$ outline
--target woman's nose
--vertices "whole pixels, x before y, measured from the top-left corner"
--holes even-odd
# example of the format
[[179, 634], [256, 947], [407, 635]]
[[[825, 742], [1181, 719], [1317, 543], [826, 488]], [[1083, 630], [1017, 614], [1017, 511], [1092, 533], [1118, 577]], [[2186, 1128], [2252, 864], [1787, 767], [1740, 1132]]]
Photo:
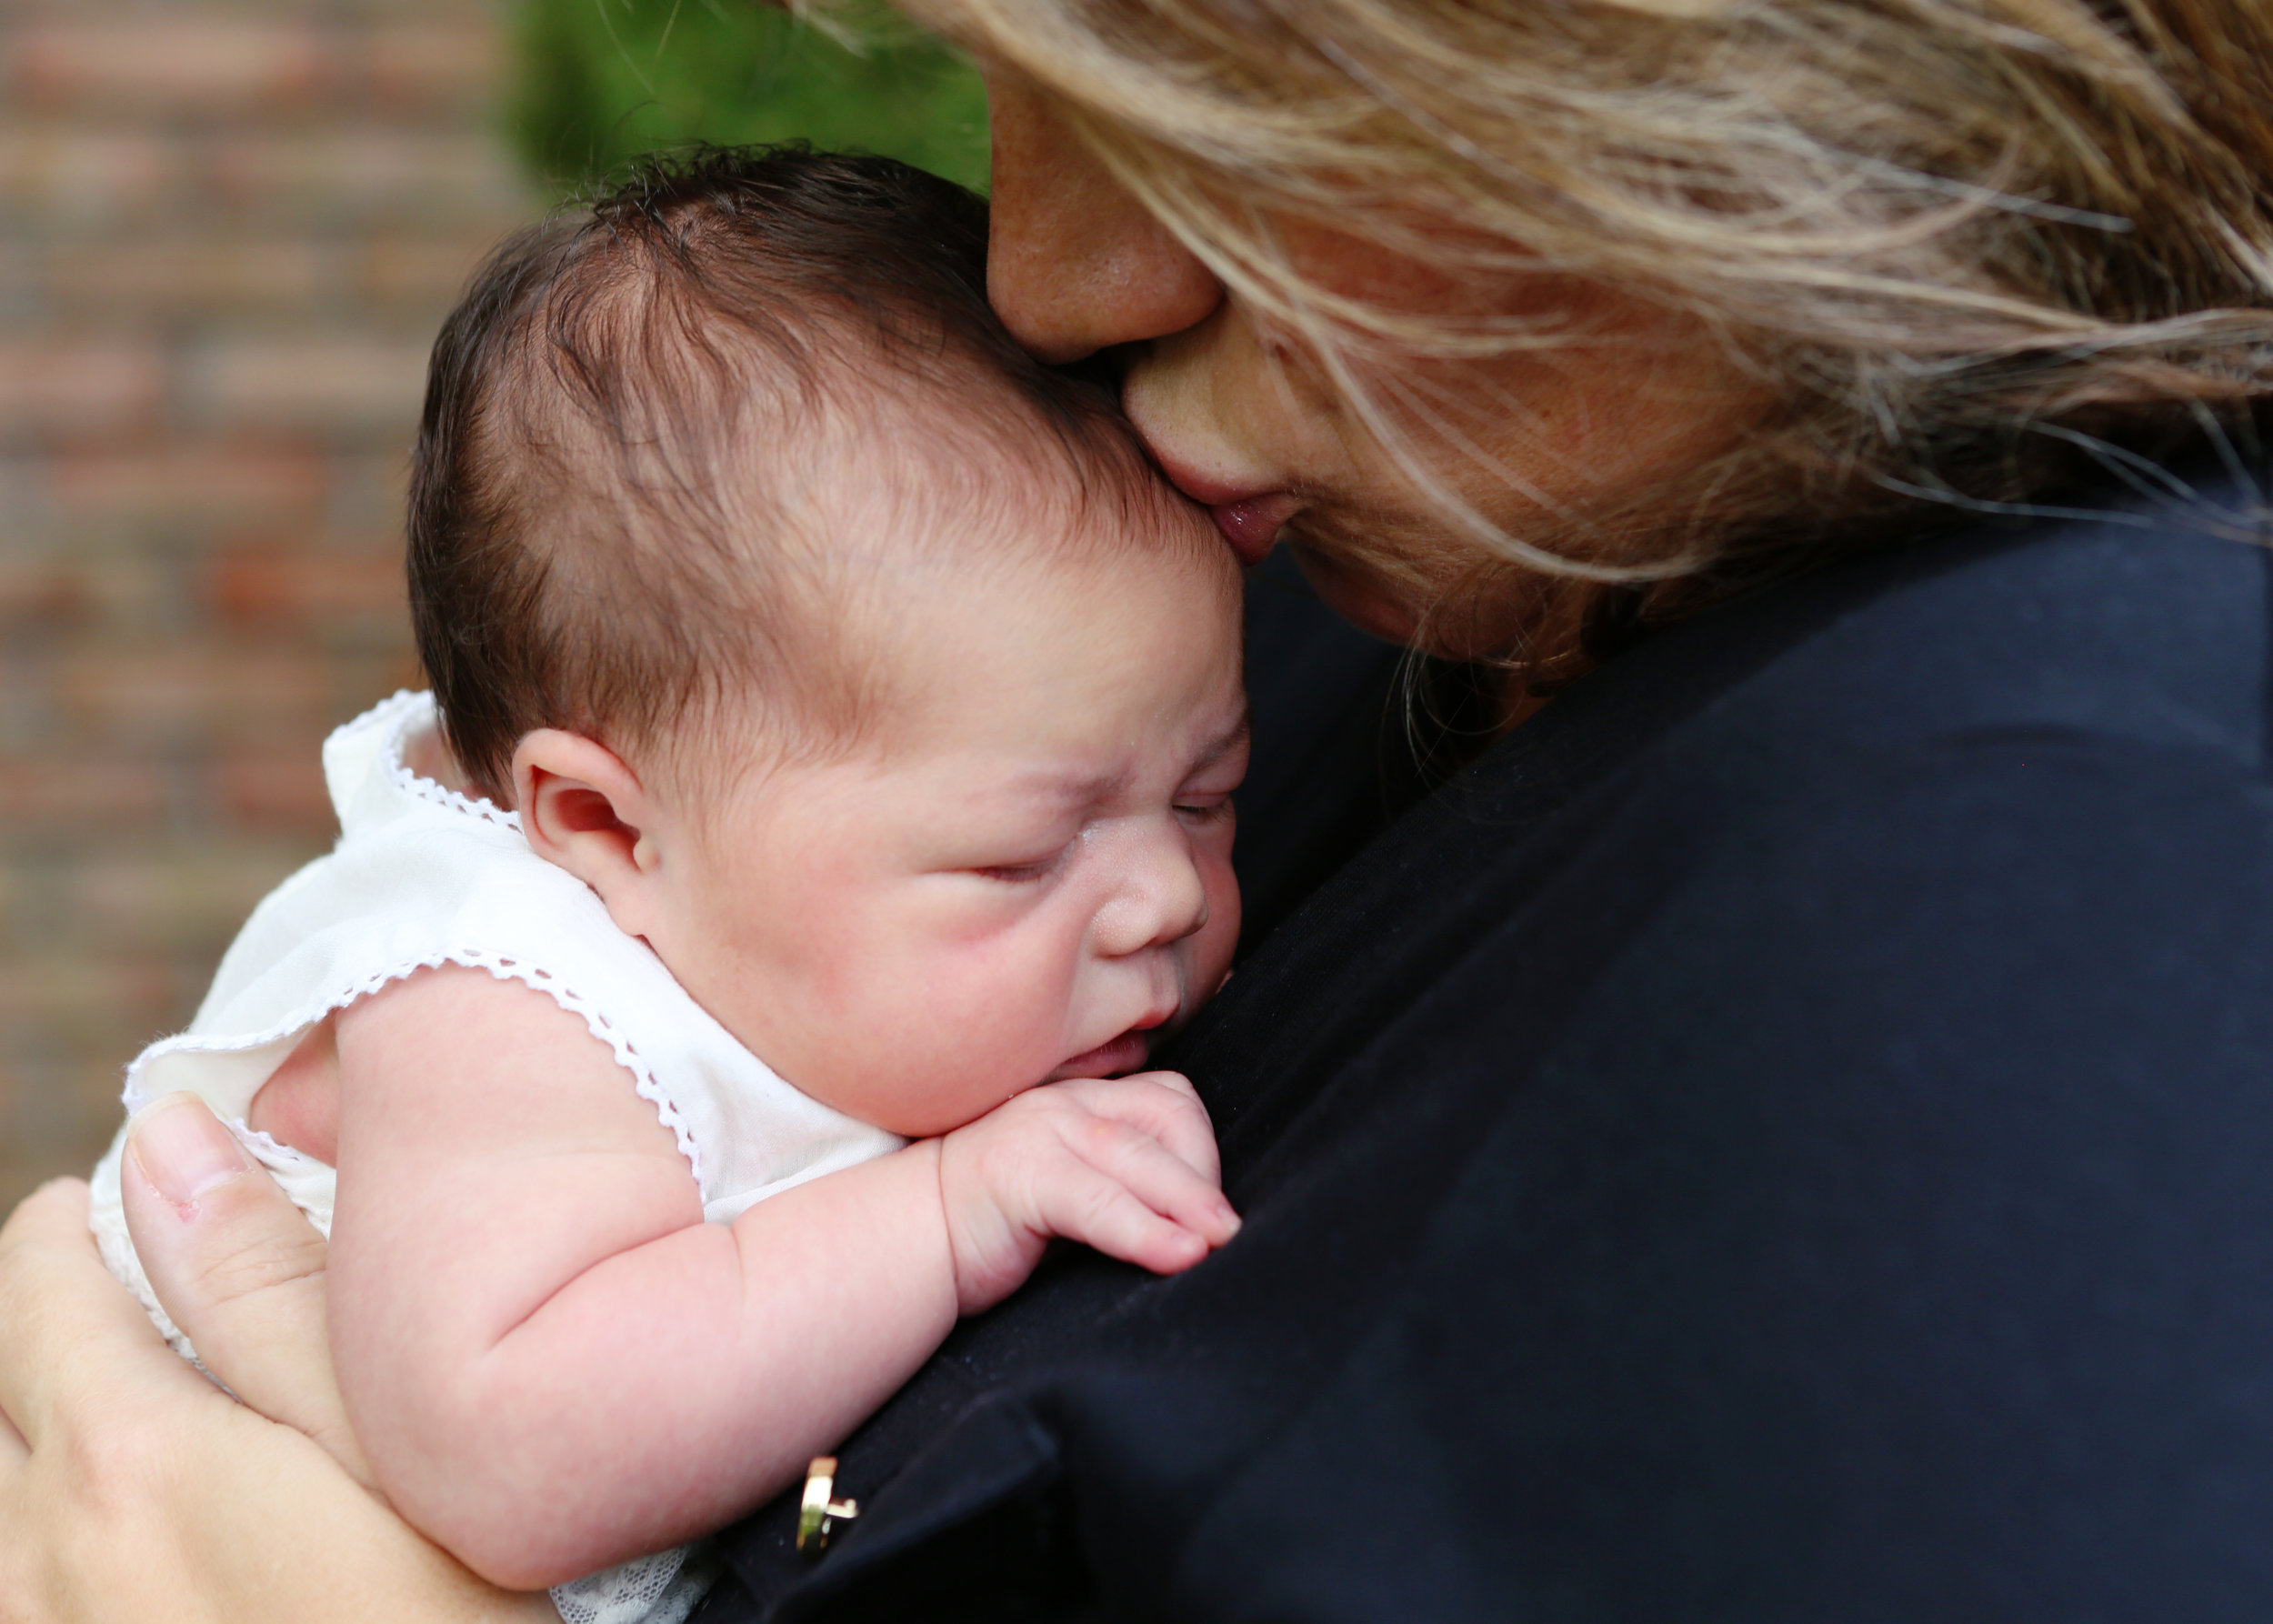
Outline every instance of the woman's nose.
[[1015, 73], [998, 68], [988, 75], [993, 151], [988, 286], [991, 302], [1011, 333], [1037, 357], [1053, 364], [1073, 361], [1106, 346], [1178, 333], [1206, 318], [1222, 299], [1222, 288], [1207, 268], [1125, 190], [1074, 134], [1037, 89]]
[[1180, 830], [1171, 829], [1131, 843], [1116, 887], [1097, 916], [1093, 937], [1099, 952], [1107, 957], [1122, 957], [1172, 944], [1198, 931], [1208, 919], [1208, 905], [1206, 888], [1189, 845]]

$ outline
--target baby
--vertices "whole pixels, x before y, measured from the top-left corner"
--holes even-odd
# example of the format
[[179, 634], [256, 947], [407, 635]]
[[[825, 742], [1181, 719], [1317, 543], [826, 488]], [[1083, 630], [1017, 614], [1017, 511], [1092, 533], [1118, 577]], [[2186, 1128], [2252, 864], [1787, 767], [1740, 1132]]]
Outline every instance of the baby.
[[[1230, 800], [1246, 757], [1237, 567], [1211, 526], [1151, 474], [1106, 396], [1035, 365], [996, 324], [984, 301], [984, 207], [957, 189], [888, 162], [777, 151], [654, 169], [581, 217], [523, 235], [492, 258], [437, 342], [414, 478], [410, 569], [420, 649], [435, 695], [399, 695], [332, 737], [324, 761], [343, 837], [253, 914], [188, 1031], [151, 1047], [129, 1069], [127, 1107], [194, 1089], [331, 1235], [331, 1338], [345, 1408], [382, 1489], [405, 1517], [497, 1584], [550, 1588], [569, 1620], [683, 1618], [703, 1581], [673, 1548], [766, 1500], [902, 1384], [954, 1325], [1016, 1290], [1057, 1236], [1167, 1273], [1188, 1268], [1235, 1233], [1205, 1112], [1182, 1078], [1143, 1069], [1151, 1043], [1183, 1022], [1226, 976], [1237, 930]], [[107, 1259], [158, 1314], [124, 1235], [116, 1148], [97, 1172], [96, 1228]]]

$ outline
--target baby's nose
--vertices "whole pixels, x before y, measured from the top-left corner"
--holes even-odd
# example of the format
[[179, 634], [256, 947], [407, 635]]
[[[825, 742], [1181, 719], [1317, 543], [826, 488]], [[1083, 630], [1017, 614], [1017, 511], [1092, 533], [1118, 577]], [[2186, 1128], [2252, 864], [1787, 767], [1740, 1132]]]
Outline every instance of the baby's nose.
[[1109, 956], [1121, 956], [1170, 944], [1198, 931], [1207, 922], [1208, 911], [1206, 889], [1187, 844], [1180, 831], [1146, 841], [1141, 851], [1134, 854], [1122, 883], [1099, 914], [1096, 933], [1098, 948]]

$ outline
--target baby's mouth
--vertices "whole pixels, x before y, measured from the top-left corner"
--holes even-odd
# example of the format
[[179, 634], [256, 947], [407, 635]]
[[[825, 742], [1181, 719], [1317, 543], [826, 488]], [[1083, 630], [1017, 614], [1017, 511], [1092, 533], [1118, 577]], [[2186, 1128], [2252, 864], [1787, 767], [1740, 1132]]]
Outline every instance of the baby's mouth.
[[1150, 1028], [1130, 1028], [1107, 1042], [1060, 1063], [1046, 1080], [1053, 1081], [1076, 1078], [1110, 1078], [1143, 1069], [1150, 1051]]

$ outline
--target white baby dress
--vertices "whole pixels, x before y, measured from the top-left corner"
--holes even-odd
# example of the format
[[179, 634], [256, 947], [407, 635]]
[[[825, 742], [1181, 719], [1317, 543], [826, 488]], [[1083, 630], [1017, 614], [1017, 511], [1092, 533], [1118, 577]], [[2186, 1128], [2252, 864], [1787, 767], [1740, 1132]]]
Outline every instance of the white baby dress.
[[[652, 1102], [686, 1158], [710, 1222], [727, 1222], [766, 1196], [897, 1148], [899, 1138], [837, 1113], [792, 1088], [700, 1007], [644, 943], [620, 931], [589, 887], [531, 851], [516, 814], [450, 792], [403, 767], [404, 738], [435, 718], [431, 695], [401, 693], [335, 732], [323, 748], [325, 773], [343, 831], [335, 850], [291, 877], [259, 905], [223, 959], [212, 987], [186, 1031], [152, 1045], [130, 1065], [124, 1098], [129, 1114], [166, 1093], [186, 1089], [203, 1098], [322, 1231], [330, 1233], [335, 1181], [333, 1169], [245, 1126], [253, 1097], [310, 1028], [334, 1011], [421, 968], [456, 963], [544, 990], [609, 1046], [638, 1095]], [[698, 1599], [710, 1574], [684, 1549], [639, 1559], [556, 1589], [552, 1596], [566, 1624], [678, 1624]], [[185, 1358], [195, 1352], [158, 1305], [128, 1240], [120, 1199], [116, 1142], [94, 1177], [92, 1222], [104, 1258]]]

